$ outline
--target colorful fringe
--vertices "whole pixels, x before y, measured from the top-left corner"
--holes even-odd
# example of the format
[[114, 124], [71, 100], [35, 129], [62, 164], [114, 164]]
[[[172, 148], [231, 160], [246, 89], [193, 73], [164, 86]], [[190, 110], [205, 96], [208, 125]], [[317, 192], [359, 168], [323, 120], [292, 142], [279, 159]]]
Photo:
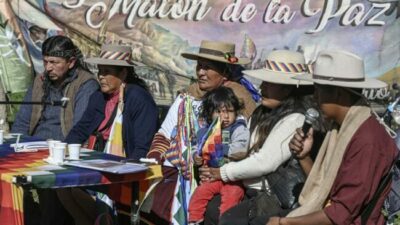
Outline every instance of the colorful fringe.
[[[174, 133], [171, 139], [171, 143], [170, 147], [166, 153], [165, 158], [179, 170], [179, 173], [174, 195], [171, 212], [171, 223], [175, 225], [184, 225], [188, 224], [188, 207], [191, 195], [196, 187], [196, 183], [190, 179], [185, 178], [188, 173], [192, 174], [193, 169], [192, 165], [193, 165], [191, 157], [192, 153], [192, 145], [195, 144], [196, 138], [195, 136], [198, 129], [198, 124], [193, 111], [192, 99], [187, 95], [183, 94], [179, 97], [183, 99], [179, 106], [178, 113], [178, 123]], [[182, 170], [182, 163], [187, 164], [187, 171]]]

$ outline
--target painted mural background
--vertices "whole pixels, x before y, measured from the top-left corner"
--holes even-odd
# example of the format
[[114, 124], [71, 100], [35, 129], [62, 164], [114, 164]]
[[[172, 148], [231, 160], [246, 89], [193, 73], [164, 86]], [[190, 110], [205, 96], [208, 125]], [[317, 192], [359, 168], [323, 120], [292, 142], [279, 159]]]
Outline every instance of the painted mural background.
[[365, 59], [367, 76], [379, 78], [390, 83], [398, 82], [400, 78], [400, 2], [396, 0], [207, 0], [27, 0], [0, 0], [1, 19], [0, 24], [1, 78], [3, 86], [8, 96], [18, 96], [24, 92], [35, 74], [43, 71], [40, 49], [44, 39], [55, 34], [63, 34], [72, 38], [86, 56], [96, 55], [102, 43], [118, 43], [132, 45], [134, 59], [139, 65], [136, 69], [140, 76], [146, 79], [158, 104], [168, 106], [174, 98], [176, 91], [185, 88], [195, 77], [194, 62], [180, 57], [181, 52], [196, 52], [201, 40], [206, 39], [235, 42], [237, 54], [251, 58], [253, 62], [245, 67], [253, 70], [263, 67], [266, 56], [272, 49], [287, 49], [296, 50], [304, 53], [309, 64], [313, 61], [321, 49], [343, 49], [354, 52]]

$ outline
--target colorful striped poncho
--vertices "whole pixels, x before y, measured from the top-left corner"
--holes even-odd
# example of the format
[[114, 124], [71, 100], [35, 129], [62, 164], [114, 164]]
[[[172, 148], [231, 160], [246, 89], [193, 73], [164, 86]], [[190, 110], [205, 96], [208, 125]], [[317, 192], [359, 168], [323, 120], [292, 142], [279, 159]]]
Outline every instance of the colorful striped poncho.
[[[191, 195], [193, 193], [197, 183], [190, 177], [190, 179], [185, 179], [185, 175], [189, 173], [192, 174], [193, 169], [192, 154], [193, 147], [196, 143], [196, 135], [198, 128], [198, 124], [197, 119], [193, 111], [193, 101], [189, 95], [181, 94], [182, 101], [179, 106], [178, 113], [178, 122], [174, 134], [172, 135], [170, 148], [165, 155], [166, 159], [179, 170], [178, 180], [175, 189], [171, 212], [171, 224], [184, 225], [188, 224], [188, 207]], [[182, 165], [187, 165], [187, 170], [183, 170]]]

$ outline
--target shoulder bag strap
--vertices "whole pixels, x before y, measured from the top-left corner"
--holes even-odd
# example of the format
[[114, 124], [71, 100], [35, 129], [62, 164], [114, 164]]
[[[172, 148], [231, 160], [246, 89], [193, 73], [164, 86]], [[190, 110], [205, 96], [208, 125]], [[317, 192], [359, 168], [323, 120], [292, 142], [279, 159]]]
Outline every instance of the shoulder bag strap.
[[117, 114], [118, 104], [117, 104], [113, 111], [111, 116], [106, 125], [101, 129], [96, 132], [101, 132], [107, 129], [113, 124], [116, 114]]
[[387, 186], [390, 182], [392, 178], [392, 170], [391, 168], [388, 174], [387, 174], [382, 178], [377, 190], [374, 195], [372, 199], [370, 201], [361, 212], [361, 224], [363, 225], [367, 224], [367, 221], [372, 212], [376, 205], [379, 198]]

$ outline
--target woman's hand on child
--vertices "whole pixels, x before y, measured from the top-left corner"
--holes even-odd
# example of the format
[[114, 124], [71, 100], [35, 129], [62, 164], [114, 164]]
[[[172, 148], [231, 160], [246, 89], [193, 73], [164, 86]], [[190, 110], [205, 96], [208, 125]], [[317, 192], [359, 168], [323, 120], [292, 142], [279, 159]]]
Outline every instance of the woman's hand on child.
[[221, 180], [220, 169], [218, 168], [212, 168], [205, 166], [203, 166], [199, 168], [200, 176], [202, 182], [210, 182], [214, 181]]
[[211, 181], [223, 180], [222, 179], [220, 173], [220, 168], [210, 168], [210, 175]]
[[203, 165], [203, 166], [199, 168], [199, 176], [201, 180], [201, 183], [208, 182], [210, 182], [210, 168], [205, 165]]

